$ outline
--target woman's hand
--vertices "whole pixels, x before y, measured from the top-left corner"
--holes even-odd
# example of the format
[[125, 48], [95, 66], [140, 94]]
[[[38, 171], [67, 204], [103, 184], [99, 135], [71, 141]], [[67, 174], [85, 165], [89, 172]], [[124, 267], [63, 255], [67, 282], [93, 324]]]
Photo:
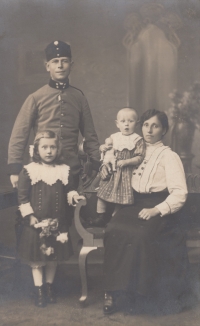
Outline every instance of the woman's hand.
[[39, 222], [38, 220], [35, 216], [31, 215], [30, 218], [30, 226], [33, 226]]
[[156, 216], [160, 214], [160, 211], [155, 207], [150, 209], [145, 209], [145, 208], [140, 211], [138, 217], [138, 218], [146, 220], [150, 220], [149, 219]]
[[101, 152], [105, 153], [106, 151], [111, 149], [112, 147], [112, 145], [104, 144], [102, 144], [99, 149]]
[[117, 161], [117, 167], [123, 168], [122, 167], [126, 166], [126, 160], [121, 160]]

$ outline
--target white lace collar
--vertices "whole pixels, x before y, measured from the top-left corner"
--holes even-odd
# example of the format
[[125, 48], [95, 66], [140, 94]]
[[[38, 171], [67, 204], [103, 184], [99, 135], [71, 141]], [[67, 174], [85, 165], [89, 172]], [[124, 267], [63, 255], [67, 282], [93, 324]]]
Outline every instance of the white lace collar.
[[126, 149], [131, 150], [135, 148], [136, 144], [142, 137], [135, 133], [128, 135], [124, 135], [120, 132], [117, 133], [113, 134], [112, 133], [111, 137], [113, 141], [113, 148], [116, 150], [123, 151], [121, 150]]
[[68, 185], [68, 180], [70, 167], [64, 164], [60, 165], [53, 165], [41, 164], [33, 162], [23, 167], [26, 169], [31, 180], [31, 184], [33, 185], [40, 181], [42, 181], [51, 186], [51, 185], [55, 184], [57, 180], [60, 180], [64, 185]]

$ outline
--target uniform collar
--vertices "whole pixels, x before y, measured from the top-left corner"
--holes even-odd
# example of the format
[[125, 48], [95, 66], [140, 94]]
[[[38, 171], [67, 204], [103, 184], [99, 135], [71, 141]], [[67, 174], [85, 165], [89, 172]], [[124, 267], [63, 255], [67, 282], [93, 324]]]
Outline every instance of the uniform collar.
[[66, 79], [62, 82], [57, 82], [50, 78], [49, 82], [49, 86], [56, 89], [61, 90], [65, 89], [69, 87], [69, 82], [68, 78]]

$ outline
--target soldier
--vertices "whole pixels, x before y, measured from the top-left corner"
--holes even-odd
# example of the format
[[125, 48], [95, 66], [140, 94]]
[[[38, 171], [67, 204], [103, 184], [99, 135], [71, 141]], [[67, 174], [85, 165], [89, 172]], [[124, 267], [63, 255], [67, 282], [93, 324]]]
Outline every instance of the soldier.
[[[46, 69], [50, 74], [49, 84], [44, 86], [29, 96], [24, 103], [18, 115], [13, 128], [9, 144], [8, 157], [8, 163], [10, 178], [13, 187], [17, 187], [18, 181], [18, 175], [21, 171], [24, 152], [28, 141], [31, 129], [33, 128], [35, 134], [46, 129], [50, 129], [58, 134], [61, 140], [63, 148], [63, 152], [66, 164], [70, 166], [76, 187], [78, 186], [79, 174], [81, 166], [78, 156], [78, 141], [79, 129], [85, 140], [85, 149], [90, 158], [94, 177], [99, 167], [99, 145], [88, 103], [82, 91], [70, 85], [68, 78], [73, 64], [70, 47], [67, 43], [60, 41], [53, 41], [45, 48], [46, 60]], [[84, 182], [87, 184], [90, 177]]]

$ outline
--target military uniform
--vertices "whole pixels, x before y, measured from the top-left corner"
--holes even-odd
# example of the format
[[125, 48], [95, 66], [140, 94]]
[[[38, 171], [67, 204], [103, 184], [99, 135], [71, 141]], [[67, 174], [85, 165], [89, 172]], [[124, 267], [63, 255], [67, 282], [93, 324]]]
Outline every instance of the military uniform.
[[[32, 94], [28, 96], [19, 113], [17, 118], [10, 138], [8, 156], [9, 174], [19, 174], [22, 168], [22, 162], [24, 153], [32, 127], [35, 135], [38, 132], [49, 129], [57, 133], [60, 137], [63, 147], [63, 152], [66, 164], [70, 166], [73, 175], [77, 176], [80, 171], [80, 162], [78, 156], [78, 142], [79, 130], [85, 139], [86, 149], [87, 153], [91, 159], [94, 170], [98, 170], [99, 164], [99, 145], [88, 103], [83, 93], [78, 89], [69, 85], [68, 78], [58, 83], [50, 78], [49, 84], [44, 86]], [[56, 41], [48, 46], [46, 50], [46, 56], [49, 61], [52, 57], [67, 56], [71, 57], [70, 46], [66, 53], [66, 43], [60, 41]], [[64, 43], [64, 48], [61, 47]]]

